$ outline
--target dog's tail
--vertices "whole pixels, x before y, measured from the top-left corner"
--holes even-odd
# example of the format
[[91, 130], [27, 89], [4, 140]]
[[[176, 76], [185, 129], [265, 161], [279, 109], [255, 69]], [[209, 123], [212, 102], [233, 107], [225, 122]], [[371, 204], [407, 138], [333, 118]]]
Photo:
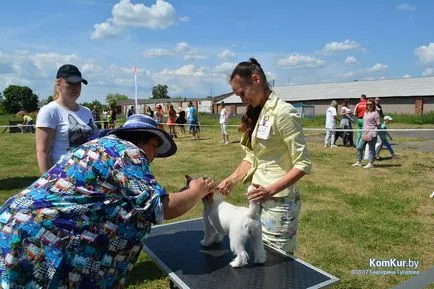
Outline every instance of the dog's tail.
[[249, 217], [256, 220], [260, 219], [261, 207], [261, 206], [258, 202], [250, 201], [249, 201], [249, 207], [247, 215]]

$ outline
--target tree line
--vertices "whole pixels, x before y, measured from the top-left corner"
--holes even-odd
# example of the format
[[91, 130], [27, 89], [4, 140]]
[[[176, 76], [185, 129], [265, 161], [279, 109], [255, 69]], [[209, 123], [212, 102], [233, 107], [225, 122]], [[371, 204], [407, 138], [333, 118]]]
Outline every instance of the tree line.
[[[22, 111], [32, 112], [38, 110], [39, 106], [39, 97], [27, 86], [10, 85], [2, 92], [0, 90], [0, 113], [16, 114], [19, 111], [24, 110]], [[152, 87], [152, 99], [170, 98], [168, 95], [168, 86], [159, 84]], [[112, 108], [116, 106], [119, 101], [128, 99], [128, 96], [117, 93], [111, 93], [106, 96], [107, 106]], [[81, 103], [85, 106], [91, 109], [97, 107], [98, 110], [105, 106], [97, 100], [94, 101]], [[53, 97], [49, 95], [45, 104], [52, 101]]]

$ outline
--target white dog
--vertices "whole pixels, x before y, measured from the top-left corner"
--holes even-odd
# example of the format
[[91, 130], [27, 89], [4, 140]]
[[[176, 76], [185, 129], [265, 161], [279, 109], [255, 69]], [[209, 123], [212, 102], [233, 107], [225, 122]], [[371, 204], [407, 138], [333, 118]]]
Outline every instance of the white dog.
[[209, 195], [202, 199], [204, 206], [204, 210], [203, 217], [205, 226], [204, 231], [204, 239], [200, 242], [202, 246], [209, 246], [214, 243], [218, 243], [222, 241], [225, 235], [229, 235], [230, 247], [231, 251], [236, 255], [235, 259], [229, 264], [233, 267], [241, 267], [247, 264], [249, 257], [245, 247], [247, 240], [251, 241], [254, 258], [254, 262], [258, 264], [263, 264], [266, 260], [266, 252], [264, 248], [262, 236], [262, 228], [260, 218], [261, 209], [259, 203], [249, 202], [249, 208], [235, 206], [220, 199], [214, 201], [213, 195]]

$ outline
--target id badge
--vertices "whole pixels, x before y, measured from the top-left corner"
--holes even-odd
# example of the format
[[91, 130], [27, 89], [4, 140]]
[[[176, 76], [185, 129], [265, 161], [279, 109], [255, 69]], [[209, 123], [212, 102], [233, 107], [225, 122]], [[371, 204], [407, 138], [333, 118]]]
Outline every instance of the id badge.
[[260, 139], [267, 140], [268, 140], [270, 135], [271, 129], [271, 123], [268, 119], [268, 117], [264, 117], [264, 119], [263, 119], [258, 127], [257, 133], [256, 137]]

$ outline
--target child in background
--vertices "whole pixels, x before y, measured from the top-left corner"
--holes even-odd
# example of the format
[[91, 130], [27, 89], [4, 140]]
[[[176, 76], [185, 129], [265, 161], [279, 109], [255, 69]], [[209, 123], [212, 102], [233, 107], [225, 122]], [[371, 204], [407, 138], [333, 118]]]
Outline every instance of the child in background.
[[221, 143], [224, 144], [229, 144], [229, 141], [227, 129], [228, 117], [229, 115], [227, 111], [223, 102], [220, 105], [220, 110], [221, 108], [219, 123], [221, 127], [221, 133], [222, 139]]
[[182, 107], [178, 107], [178, 114], [176, 119], [176, 123], [179, 125], [182, 135], [184, 135], [186, 134], [185, 125], [187, 123], [186, 114]]
[[381, 144], [376, 157], [377, 161], [379, 158], [379, 154], [383, 145], [385, 145], [388, 150], [394, 159], [399, 159], [399, 158], [394, 152], [387, 138], [389, 137], [392, 141], [393, 140], [392, 138], [386, 130], [387, 130], [387, 125], [393, 120], [391, 116], [386, 115], [384, 118], [384, 122], [381, 124], [380, 129], [381, 129], [378, 133], [381, 139], [382, 143], [383, 144]]
[[156, 107], [156, 111], [154, 113], [154, 118], [158, 125], [158, 129], [159, 128], [164, 130], [164, 115], [162, 106], [159, 103]]

